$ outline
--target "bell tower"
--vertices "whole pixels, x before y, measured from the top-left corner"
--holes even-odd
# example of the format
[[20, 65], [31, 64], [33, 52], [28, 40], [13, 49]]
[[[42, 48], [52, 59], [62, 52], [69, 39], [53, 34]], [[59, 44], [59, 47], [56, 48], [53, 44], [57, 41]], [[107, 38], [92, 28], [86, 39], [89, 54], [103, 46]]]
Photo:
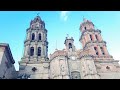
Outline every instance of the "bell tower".
[[28, 61], [36, 61], [47, 60], [48, 54], [48, 47], [47, 34], [47, 30], [45, 29], [45, 25], [44, 21], [41, 20], [40, 16], [38, 16], [33, 19], [35, 20], [31, 20], [30, 25], [31, 26], [27, 29], [26, 33], [27, 31], [26, 40], [24, 42], [24, 54], [22, 60], [25, 61], [23, 60]]
[[85, 50], [89, 49], [90, 50], [90, 54], [94, 56], [95, 59], [99, 58], [100, 60], [100, 58], [104, 59], [108, 58], [106, 59], [112, 59], [112, 57], [109, 53], [107, 49], [106, 42], [102, 39], [101, 32], [101, 31], [97, 29], [98, 30], [95, 29], [94, 24], [90, 21], [86, 19], [83, 19], [83, 21], [80, 26], [80, 30], [82, 34], [79, 40], [82, 44], [83, 50]]
[[20, 62], [19, 63], [19, 77], [28, 78], [27, 76], [29, 76], [29, 78], [34, 79], [45, 79], [49, 78], [48, 71], [49, 73], [49, 66], [48, 49], [47, 32], [47, 30], [46, 30], [44, 21], [41, 20], [40, 16], [36, 16], [32, 21], [31, 19], [30, 26], [26, 31], [27, 33], [26, 38], [24, 42], [24, 53], [22, 58]]
[[75, 51], [74, 41], [73, 37], [69, 38], [69, 36], [67, 36], [65, 42], [64, 43], [66, 47], [66, 51], [71, 51], [71, 52]]

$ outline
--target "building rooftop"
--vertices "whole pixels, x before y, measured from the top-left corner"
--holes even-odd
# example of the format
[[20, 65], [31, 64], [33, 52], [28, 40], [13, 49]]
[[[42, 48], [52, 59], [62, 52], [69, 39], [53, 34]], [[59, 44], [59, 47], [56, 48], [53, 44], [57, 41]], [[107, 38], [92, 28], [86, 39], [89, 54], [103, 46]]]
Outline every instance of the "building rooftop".
[[12, 64], [16, 63], [15, 62], [12, 55], [9, 45], [10, 44], [4, 43], [0, 43], [0, 47], [5, 47], [5, 51], [7, 52], [8, 57], [9, 57]]

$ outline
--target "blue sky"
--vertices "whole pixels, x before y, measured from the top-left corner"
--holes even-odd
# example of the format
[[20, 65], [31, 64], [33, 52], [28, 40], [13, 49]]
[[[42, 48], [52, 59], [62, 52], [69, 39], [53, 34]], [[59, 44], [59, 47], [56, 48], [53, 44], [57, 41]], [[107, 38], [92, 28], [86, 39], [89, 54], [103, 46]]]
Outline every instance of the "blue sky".
[[[55, 51], [56, 47], [57, 46], [58, 49], [62, 49], [65, 48], [64, 41], [68, 33], [71, 38], [71, 35], [74, 39], [74, 43], [77, 49], [81, 49], [82, 48], [82, 44], [79, 42], [79, 38], [81, 34], [81, 33], [79, 30], [80, 23], [83, 21], [83, 17], [87, 19], [92, 21], [95, 25], [95, 28], [100, 29], [102, 32], [102, 36], [105, 42], [106, 40], [107, 44], [107, 47], [109, 52], [116, 60], [120, 60], [120, 53], [119, 55], [120, 49], [120, 11], [0, 11], [0, 43], [9, 43], [12, 53], [16, 63], [15, 62], [15, 67], [17, 71], [19, 68], [18, 61], [20, 61], [22, 56], [23, 56], [24, 46], [24, 42], [26, 34], [26, 30], [29, 26], [30, 25], [30, 21], [35, 18], [38, 12], [42, 20], [44, 20], [46, 25], [46, 29], [48, 30], [48, 40], [49, 44], [48, 49], [48, 54], [52, 53]], [[57, 45], [56, 44], [56, 40], [57, 41]]]

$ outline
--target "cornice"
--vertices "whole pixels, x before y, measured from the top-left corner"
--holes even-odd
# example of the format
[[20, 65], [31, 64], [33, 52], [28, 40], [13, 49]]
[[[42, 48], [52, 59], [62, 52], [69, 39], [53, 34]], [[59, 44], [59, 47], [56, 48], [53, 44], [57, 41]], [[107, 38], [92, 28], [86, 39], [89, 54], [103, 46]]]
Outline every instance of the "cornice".
[[96, 30], [93, 29], [89, 30], [85, 30], [83, 31], [81, 36], [79, 40], [80, 42], [81, 40], [84, 35], [84, 33], [89, 32], [97, 32], [101, 33], [101, 30], [96, 29], [98, 30]]
[[90, 41], [88, 42], [87, 42], [83, 48], [83, 51], [87, 46], [88, 44], [93, 43], [105, 43], [106, 46], [106, 41]]

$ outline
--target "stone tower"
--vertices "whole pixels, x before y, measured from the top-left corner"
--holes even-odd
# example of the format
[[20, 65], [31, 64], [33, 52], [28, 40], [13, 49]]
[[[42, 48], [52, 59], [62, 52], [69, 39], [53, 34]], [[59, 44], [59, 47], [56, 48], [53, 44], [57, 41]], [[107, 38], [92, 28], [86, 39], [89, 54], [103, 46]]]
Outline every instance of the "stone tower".
[[[35, 20], [31, 20], [30, 25], [31, 26], [27, 29], [26, 33], [27, 31], [26, 40], [24, 42], [24, 54], [22, 58], [22, 60], [23, 61], [19, 62], [20, 66], [20, 75], [24, 74], [23, 73], [29, 76], [30, 74], [31, 76], [31, 78], [48, 78], [47, 74], [46, 76], [40, 76], [48, 73], [48, 66], [47, 68], [45, 73], [44, 70], [45, 72], [44, 68], [44, 64], [46, 67], [46, 63], [49, 67], [48, 54], [48, 47], [47, 34], [47, 30], [45, 29], [45, 25], [44, 21], [41, 20], [40, 16], [37, 16], [33, 19]], [[37, 74], [42, 74], [38, 76]]]
[[64, 43], [66, 47], [66, 51], [69, 51], [74, 52], [75, 50], [74, 41], [73, 37], [70, 38], [67, 36]]
[[97, 29], [97, 31], [94, 26], [94, 24], [90, 21], [85, 19], [84, 19], [82, 24], [81, 22], [80, 28], [80, 32], [81, 30], [82, 34], [80, 38], [81, 44], [82, 42], [83, 50], [88, 50], [89, 49], [91, 55], [93, 55], [95, 59], [101, 59], [99, 58], [103, 59], [107, 59], [105, 58], [110, 59], [112, 59], [112, 57], [109, 53], [107, 49], [106, 43], [107, 42], [103, 41], [101, 34], [101, 31]]
[[31, 61], [35, 61], [46, 60], [46, 59], [48, 56], [48, 47], [47, 34], [47, 30], [45, 29], [45, 25], [44, 20], [43, 22], [39, 16], [38, 15], [35, 19], [34, 17], [34, 21], [33, 19], [30, 24], [30, 28], [27, 29], [27, 36], [25, 41], [24, 44], [25, 49], [24, 50], [24, 55], [22, 59], [25, 60]]
[[[94, 25], [91, 21], [84, 19], [80, 26], [80, 30], [82, 34], [80, 38], [81, 44], [82, 42], [83, 49], [80, 55], [80, 57], [81, 61], [80, 59], [81, 73], [82, 73], [81, 76], [82, 78], [87, 79], [99, 79], [100, 77], [98, 73], [97, 72], [96, 65], [95, 67], [94, 57], [98, 56], [96, 57], [99, 58], [99, 54], [100, 55], [102, 54], [98, 53], [101, 52], [100, 49], [100, 47], [102, 47], [106, 45], [106, 44], [102, 39], [100, 35], [101, 31], [100, 33], [100, 30], [95, 30]], [[99, 50], [99, 52], [97, 51]], [[99, 59], [97, 59], [99, 60], [101, 59]]]
[[107, 49], [106, 43], [107, 42], [103, 41], [101, 34], [101, 31], [97, 29], [95, 29], [94, 25], [91, 21], [84, 19], [80, 26], [80, 30], [82, 33], [81, 37], [80, 38], [81, 43], [82, 43], [83, 48], [83, 52], [81, 52], [80, 59], [81, 57], [81, 62], [82, 76], [83, 78], [92, 79], [109, 79], [118, 78], [120, 77], [120, 73], [119, 72], [120, 68], [118, 62], [118, 60], [114, 60], [112, 56], [109, 53]]

